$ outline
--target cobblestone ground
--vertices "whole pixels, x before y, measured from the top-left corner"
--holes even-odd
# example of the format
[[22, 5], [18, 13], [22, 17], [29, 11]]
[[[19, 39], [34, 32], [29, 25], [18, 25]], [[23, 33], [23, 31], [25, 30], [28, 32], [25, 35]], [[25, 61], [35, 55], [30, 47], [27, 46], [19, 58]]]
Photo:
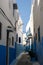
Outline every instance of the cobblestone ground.
[[34, 61], [35, 62], [30, 61], [31, 59], [29, 55], [30, 54], [24, 53], [22, 53], [18, 58], [17, 63], [14, 65], [40, 65], [38, 62]]
[[30, 56], [26, 54], [23, 54], [16, 64], [17, 65], [32, 65], [32, 62], [30, 60]]

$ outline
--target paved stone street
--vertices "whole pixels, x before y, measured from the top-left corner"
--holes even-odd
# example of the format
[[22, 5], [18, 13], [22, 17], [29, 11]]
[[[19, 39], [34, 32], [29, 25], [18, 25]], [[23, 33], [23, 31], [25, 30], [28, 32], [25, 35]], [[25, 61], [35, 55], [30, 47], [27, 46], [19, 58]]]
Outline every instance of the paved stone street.
[[24, 53], [19, 59], [16, 64], [17, 65], [32, 65], [32, 62], [30, 60], [30, 56]]
[[19, 56], [17, 61], [15, 65], [41, 65], [39, 63], [35, 61], [36, 62], [32, 62], [31, 59], [32, 58], [28, 55], [30, 54], [28, 54], [24, 52], [25, 53], [23, 53]]

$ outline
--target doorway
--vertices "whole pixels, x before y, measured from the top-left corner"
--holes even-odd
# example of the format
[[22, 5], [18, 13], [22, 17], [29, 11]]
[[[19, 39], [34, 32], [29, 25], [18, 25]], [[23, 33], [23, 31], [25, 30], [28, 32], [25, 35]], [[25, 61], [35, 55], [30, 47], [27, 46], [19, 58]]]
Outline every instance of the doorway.
[[9, 65], [9, 33], [14, 31], [10, 30], [7, 30], [7, 35], [6, 46], [6, 65]]

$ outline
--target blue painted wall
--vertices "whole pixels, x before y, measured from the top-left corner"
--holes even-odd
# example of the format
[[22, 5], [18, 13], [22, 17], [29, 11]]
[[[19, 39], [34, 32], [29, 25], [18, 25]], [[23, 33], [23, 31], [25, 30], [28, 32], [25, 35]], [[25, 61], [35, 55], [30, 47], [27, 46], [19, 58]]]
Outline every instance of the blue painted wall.
[[34, 38], [33, 48], [33, 52], [37, 53], [36, 52], [36, 39]]
[[[6, 65], [6, 46], [4, 46], [0, 45], [0, 65]], [[9, 47], [9, 65], [10, 65], [12, 61], [16, 58], [16, 49], [14, 48]]]
[[9, 48], [9, 64], [11, 64], [11, 63], [16, 57], [16, 52], [15, 48]]
[[17, 44], [16, 47], [16, 56], [17, 56], [25, 50], [25, 47], [21, 44]]
[[43, 38], [42, 36], [41, 42], [37, 43], [35, 41], [36, 45], [36, 52], [38, 59], [38, 60], [40, 64], [41, 65], [43, 65]]
[[26, 46], [25, 47], [25, 51], [28, 52], [29, 52], [30, 48], [30, 45]]
[[0, 65], [6, 65], [6, 47], [1, 45], [0, 46]]

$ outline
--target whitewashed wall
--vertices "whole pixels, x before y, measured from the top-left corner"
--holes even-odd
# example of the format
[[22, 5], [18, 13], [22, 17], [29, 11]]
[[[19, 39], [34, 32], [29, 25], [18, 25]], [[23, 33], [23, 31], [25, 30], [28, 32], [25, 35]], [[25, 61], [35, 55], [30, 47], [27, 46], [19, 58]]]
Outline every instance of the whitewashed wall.
[[[7, 16], [11, 21], [13, 25], [15, 24], [15, 20], [13, 14], [13, 0], [4, 0], [4, 3], [3, 0], [1, 0], [1, 6], [0, 6], [3, 10]], [[6, 5], [5, 6], [5, 4], [6, 4]]]
[[[19, 19], [16, 26], [17, 28], [18, 37], [21, 37], [21, 45], [23, 42], [23, 23], [19, 15]], [[19, 38], [18, 41], [19, 43]]]
[[31, 31], [32, 35], [34, 35], [34, 27], [33, 16], [33, 6], [32, 4], [31, 9], [30, 18], [27, 24], [26, 28], [26, 32], [30, 31], [29, 30], [30, 27]]
[[23, 45], [26, 45], [26, 33], [23, 33]]

